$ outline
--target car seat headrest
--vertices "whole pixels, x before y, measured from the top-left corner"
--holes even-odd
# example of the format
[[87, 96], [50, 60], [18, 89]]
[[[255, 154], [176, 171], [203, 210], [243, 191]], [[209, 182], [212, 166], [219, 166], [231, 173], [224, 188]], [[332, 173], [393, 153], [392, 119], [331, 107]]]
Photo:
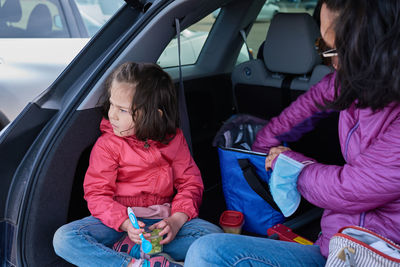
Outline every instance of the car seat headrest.
[[0, 20], [6, 22], [18, 22], [21, 20], [22, 16], [22, 10], [21, 5], [19, 0], [6, 0], [4, 4], [1, 6], [0, 11]]
[[52, 17], [49, 9], [47, 5], [43, 4], [39, 4], [34, 7], [34, 8], [31, 12], [27, 24], [26, 32], [27, 31], [31, 37], [48, 37], [52, 30]]
[[279, 13], [272, 19], [264, 46], [263, 55], [266, 67], [272, 72], [291, 74], [295, 74], [297, 75], [309, 73], [315, 65], [320, 64], [321, 60], [315, 48], [315, 41], [320, 35], [318, 27], [316, 23], [310, 15], [306, 13]]

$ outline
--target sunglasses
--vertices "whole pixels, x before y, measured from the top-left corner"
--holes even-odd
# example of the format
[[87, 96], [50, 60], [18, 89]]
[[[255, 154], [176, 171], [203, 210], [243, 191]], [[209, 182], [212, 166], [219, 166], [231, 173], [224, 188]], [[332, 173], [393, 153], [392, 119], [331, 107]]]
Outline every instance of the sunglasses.
[[326, 58], [333, 57], [338, 55], [336, 48], [330, 48], [325, 42], [322, 38], [323, 37], [319, 37], [316, 39], [315, 46], [315, 47], [318, 52], [318, 54], [324, 58]]
[[325, 58], [337, 56], [338, 54], [336, 49], [332, 49], [322, 52], [322, 57], [326, 57]]

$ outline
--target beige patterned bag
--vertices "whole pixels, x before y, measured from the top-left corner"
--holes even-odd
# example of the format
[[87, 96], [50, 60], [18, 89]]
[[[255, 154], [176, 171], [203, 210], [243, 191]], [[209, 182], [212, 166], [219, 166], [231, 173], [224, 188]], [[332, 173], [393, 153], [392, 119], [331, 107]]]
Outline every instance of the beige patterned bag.
[[367, 229], [356, 226], [349, 226], [343, 228], [331, 238], [329, 245], [329, 255], [325, 266], [334, 267], [379, 267], [383, 266], [388, 267], [400, 267], [400, 246], [389, 240]]

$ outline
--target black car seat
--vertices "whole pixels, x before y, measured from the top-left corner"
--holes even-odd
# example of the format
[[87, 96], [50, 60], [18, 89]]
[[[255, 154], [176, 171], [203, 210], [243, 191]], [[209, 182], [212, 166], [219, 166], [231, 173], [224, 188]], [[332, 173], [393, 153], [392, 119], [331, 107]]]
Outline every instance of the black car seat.
[[22, 17], [22, 10], [21, 5], [19, 0], [6, 0], [0, 9], [0, 37], [5, 38], [9, 38], [22, 37], [20, 36], [24, 34], [24, 32], [21, 28], [15, 27], [12, 26], [11, 23], [15, 23], [20, 21]]
[[53, 26], [51, 13], [47, 5], [43, 4], [39, 4], [35, 6], [30, 15], [27, 24], [26, 32], [26, 37], [52, 37], [52, 26]]
[[234, 100], [236, 108], [239, 113], [245, 113], [250, 114], [267, 119], [277, 115], [299, 95], [309, 89], [311, 85], [315, 84], [333, 70], [329, 67], [322, 64], [321, 59], [315, 47], [315, 41], [320, 35], [319, 29], [314, 19], [308, 13], [279, 13], [272, 19], [265, 42], [262, 48], [261, 58], [247, 61], [236, 66], [232, 73], [232, 81], [234, 93]]

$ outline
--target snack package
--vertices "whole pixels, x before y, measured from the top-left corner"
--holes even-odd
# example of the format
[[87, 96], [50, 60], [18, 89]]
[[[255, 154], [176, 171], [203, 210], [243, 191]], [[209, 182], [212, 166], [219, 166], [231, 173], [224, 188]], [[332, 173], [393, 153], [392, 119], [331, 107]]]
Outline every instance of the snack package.
[[151, 237], [149, 239], [152, 245], [152, 250], [147, 254], [152, 255], [157, 254], [162, 252], [163, 250], [163, 245], [159, 243], [163, 238], [163, 236], [159, 236], [158, 234], [160, 233], [162, 229], [154, 229], [153, 231], [149, 232], [151, 235]]

